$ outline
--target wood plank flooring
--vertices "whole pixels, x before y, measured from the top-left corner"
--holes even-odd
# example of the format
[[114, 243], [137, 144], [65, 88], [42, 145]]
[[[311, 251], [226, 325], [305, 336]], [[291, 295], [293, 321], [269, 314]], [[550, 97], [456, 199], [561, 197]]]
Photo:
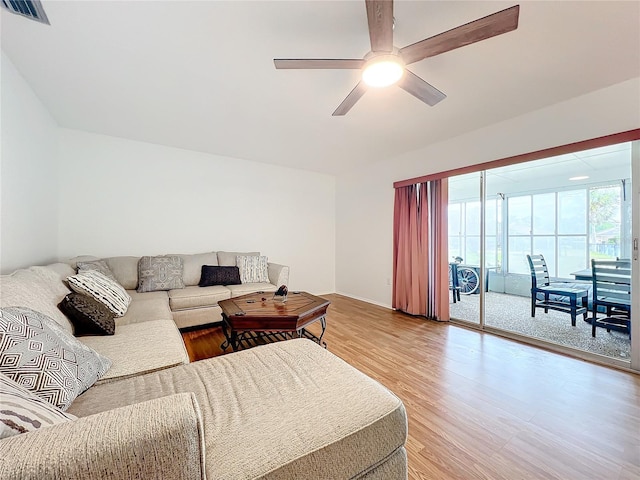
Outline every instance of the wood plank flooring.
[[[499, 337], [447, 324], [427, 321], [338, 295], [326, 295], [330, 301], [325, 338], [329, 350], [395, 392], [404, 401], [409, 421], [408, 454], [410, 479], [505, 479], [573, 479], [624, 480], [640, 478], [640, 376], [556, 354]], [[223, 339], [220, 327], [183, 333], [190, 358], [196, 360], [220, 354], [219, 346]]]

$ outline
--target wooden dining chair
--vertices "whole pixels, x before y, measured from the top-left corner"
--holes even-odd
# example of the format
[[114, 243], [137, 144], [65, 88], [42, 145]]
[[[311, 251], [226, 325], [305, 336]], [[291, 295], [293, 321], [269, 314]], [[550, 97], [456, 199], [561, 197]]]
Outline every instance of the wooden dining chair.
[[[535, 317], [535, 308], [543, 308], [546, 314], [549, 309], [563, 312], [570, 313], [572, 326], [576, 326], [576, 316], [582, 314], [584, 319], [587, 320], [588, 292], [588, 288], [574, 287], [570, 287], [560, 283], [551, 283], [549, 274], [545, 259], [542, 254], [536, 255], [526, 255], [530, 269], [532, 286], [531, 287], [531, 317]], [[557, 297], [564, 297], [569, 299], [568, 303]], [[580, 305], [578, 305], [578, 298], [580, 298]]]
[[[630, 333], [631, 299], [631, 263], [629, 259], [619, 260], [595, 260], [591, 260], [592, 268], [593, 298], [592, 303], [592, 336], [596, 337], [596, 327], [604, 327], [608, 331], [615, 330]], [[598, 306], [604, 307], [605, 317], [597, 319]]]
[[457, 301], [460, 301], [460, 292], [461, 288], [459, 284], [459, 280], [457, 267], [457, 263], [449, 263], [449, 272], [448, 270], [449, 277], [449, 288], [452, 292], [453, 299], [453, 303], [457, 303]]

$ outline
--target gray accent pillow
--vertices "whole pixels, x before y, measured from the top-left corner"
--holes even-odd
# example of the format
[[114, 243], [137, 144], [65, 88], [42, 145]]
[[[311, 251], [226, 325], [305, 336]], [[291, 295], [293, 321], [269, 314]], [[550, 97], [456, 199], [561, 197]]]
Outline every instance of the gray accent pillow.
[[81, 261], [77, 262], [77, 268], [78, 272], [89, 270], [93, 270], [98, 271], [110, 279], [116, 282], [117, 281], [111, 270], [107, 264], [104, 260], [98, 260], [94, 261]]
[[71, 414], [66, 413], [18, 384], [6, 376], [0, 373], [0, 439], [54, 425], [74, 420], [78, 418]]
[[86, 390], [107, 372], [113, 362], [79, 341], [61, 327], [52, 319], [40, 313], [25, 307], [6, 307], [0, 309], [0, 372], [43, 399], [65, 411], [76, 397]]
[[145, 256], [141, 257], [138, 263], [138, 277], [139, 283], [137, 291], [141, 293], [145, 292], [162, 291], [177, 289], [182, 289], [185, 287], [183, 279], [183, 259], [177, 255], [166, 255], [162, 256]]
[[58, 306], [63, 313], [70, 319], [74, 327], [74, 336], [91, 335], [113, 335], [115, 332], [115, 314], [106, 307], [105, 305], [91, 297], [76, 292], [68, 294]]

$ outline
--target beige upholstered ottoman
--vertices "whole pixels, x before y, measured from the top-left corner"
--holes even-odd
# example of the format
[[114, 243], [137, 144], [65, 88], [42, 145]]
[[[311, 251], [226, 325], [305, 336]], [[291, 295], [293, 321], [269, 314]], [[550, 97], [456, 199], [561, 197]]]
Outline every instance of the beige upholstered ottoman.
[[181, 392], [194, 392], [202, 414], [205, 448], [205, 469], [208, 479], [285, 479], [298, 478], [321, 479], [360, 478], [400, 479], [407, 476], [406, 454], [404, 447], [407, 431], [406, 415], [402, 402], [384, 387], [309, 340], [298, 339], [259, 347], [211, 359], [105, 384], [97, 385], [76, 399], [68, 411], [80, 417], [127, 405]]

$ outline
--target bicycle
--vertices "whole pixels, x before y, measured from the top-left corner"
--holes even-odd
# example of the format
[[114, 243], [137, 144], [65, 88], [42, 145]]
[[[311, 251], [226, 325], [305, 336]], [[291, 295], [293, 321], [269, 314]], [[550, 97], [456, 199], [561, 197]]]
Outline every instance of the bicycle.
[[475, 293], [478, 289], [480, 282], [479, 276], [476, 270], [472, 267], [460, 265], [464, 258], [457, 256], [452, 258], [457, 266], [457, 273], [459, 290], [461, 294], [468, 295]]

